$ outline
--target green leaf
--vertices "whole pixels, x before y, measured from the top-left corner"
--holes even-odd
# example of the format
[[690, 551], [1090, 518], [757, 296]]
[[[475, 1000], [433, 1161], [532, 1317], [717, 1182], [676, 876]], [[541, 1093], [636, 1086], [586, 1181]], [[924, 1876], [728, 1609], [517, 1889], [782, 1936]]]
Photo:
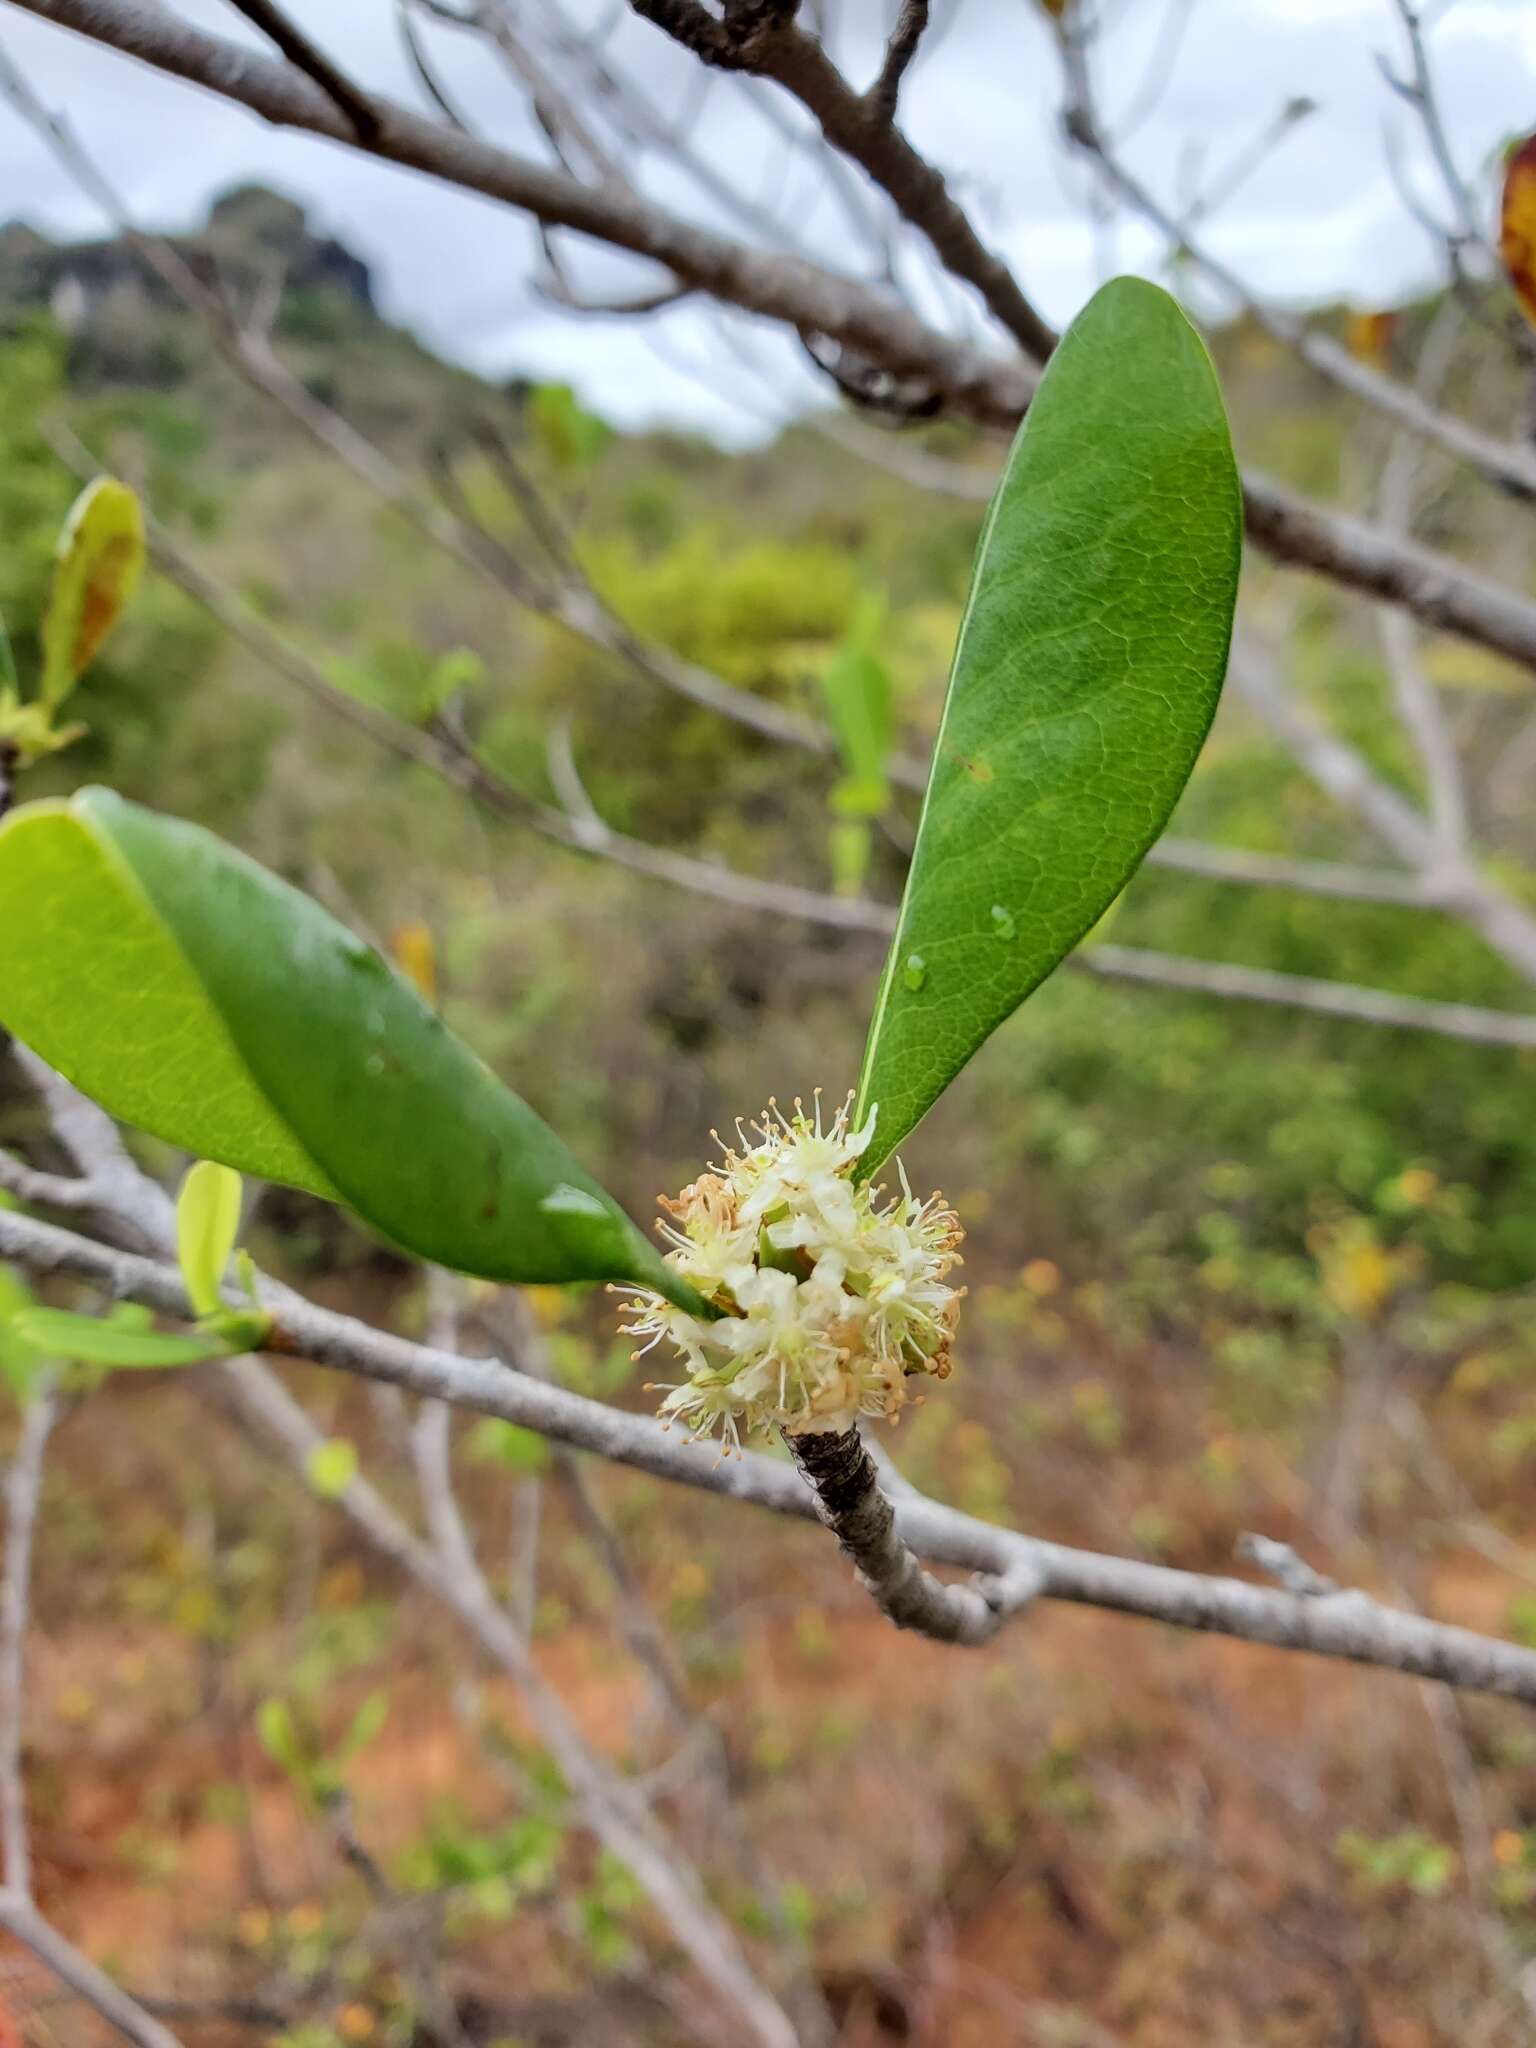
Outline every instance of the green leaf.
[[542, 446], [559, 469], [574, 471], [588, 468], [602, 455], [613, 435], [607, 423], [584, 408], [569, 385], [552, 383], [535, 387], [528, 402], [534, 427]]
[[200, 1316], [214, 1316], [222, 1312], [221, 1285], [238, 1233], [242, 1201], [241, 1176], [230, 1168], [209, 1160], [201, 1160], [188, 1171], [181, 1186], [176, 1210], [178, 1258], [190, 1302]]
[[0, 714], [17, 704], [20, 696], [20, 687], [10, 637], [2, 616], [0, 616]]
[[1240, 555], [1242, 505], [1215, 369], [1195, 332], [1169, 296], [1141, 280], [1117, 279], [1098, 292], [1057, 348], [1021, 428], [982, 533], [902, 909], [872, 1018], [858, 1094], [859, 1117], [878, 1105], [877, 1129], [861, 1169], [870, 1173], [902, 1142], [983, 1042], [1098, 921], [1165, 825], [1209, 729], [1225, 668]]
[[142, 572], [146, 552], [142, 514], [135, 493], [115, 478], [101, 476], [85, 488], [73, 506], [60, 537], [52, 585], [42, 627], [43, 663], [39, 702], [51, 713], [63, 702], [112, 629], [130, 599]]
[[22, 806], [0, 826], [0, 1022], [115, 1115], [226, 1166], [345, 1201], [380, 1232], [416, 1256], [490, 1278], [518, 1282], [641, 1281], [696, 1309], [698, 1304], [631, 1222], [542, 1121], [453, 1036], [401, 976], [312, 902], [204, 831], [133, 806], [103, 790], [85, 790], [71, 802]]
[[378, 1737], [387, 1721], [389, 1709], [388, 1694], [382, 1690], [375, 1690], [365, 1697], [354, 1716], [338, 1752], [338, 1761], [343, 1764], [349, 1762]]
[[305, 1467], [307, 1480], [315, 1492], [324, 1498], [334, 1500], [343, 1496], [358, 1473], [359, 1459], [355, 1444], [346, 1438], [332, 1438], [314, 1447], [308, 1454]]
[[830, 840], [834, 886], [838, 894], [855, 898], [863, 892], [870, 864], [873, 845], [871, 827], [862, 819], [845, 819], [833, 823]]
[[262, 1310], [246, 1311], [221, 1308], [199, 1319], [197, 1326], [200, 1333], [220, 1346], [222, 1354], [233, 1357], [265, 1348], [271, 1341], [274, 1325], [273, 1316]]
[[16, 1327], [16, 1316], [30, 1308], [33, 1298], [25, 1284], [10, 1267], [0, 1264], [0, 1379], [19, 1403], [29, 1399], [46, 1359], [35, 1346], [27, 1341]]
[[306, 1778], [310, 1763], [288, 1703], [279, 1697], [269, 1697], [259, 1704], [254, 1718], [258, 1739], [270, 1759], [289, 1776], [301, 1781]]
[[[888, 799], [886, 769], [895, 735], [894, 693], [891, 675], [872, 647], [879, 614], [865, 613], [822, 675], [822, 686], [852, 790], [857, 793], [857, 807], [872, 813], [884, 808]], [[845, 794], [844, 807], [855, 808], [855, 800]]]
[[44, 1307], [30, 1307], [19, 1310], [11, 1319], [12, 1330], [23, 1342], [50, 1356], [113, 1369], [161, 1369], [191, 1366], [227, 1356], [227, 1347], [215, 1337], [158, 1332], [126, 1326], [122, 1323]]
[[552, 1460], [548, 1442], [536, 1432], [500, 1418], [487, 1417], [477, 1422], [469, 1433], [466, 1444], [469, 1457], [475, 1461], [499, 1463], [508, 1469], [526, 1475], [538, 1474], [546, 1469]]
[[422, 694], [417, 713], [419, 722], [426, 724], [441, 716], [455, 698], [484, 684], [486, 673], [484, 658], [474, 649], [459, 647], [450, 650], [438, 657], [431, 666]]

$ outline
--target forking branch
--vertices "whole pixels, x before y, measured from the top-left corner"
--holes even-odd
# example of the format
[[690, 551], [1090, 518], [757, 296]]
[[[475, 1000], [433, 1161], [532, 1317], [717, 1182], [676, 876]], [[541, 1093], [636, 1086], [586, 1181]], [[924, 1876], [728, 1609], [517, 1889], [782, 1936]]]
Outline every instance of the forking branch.
[[[239, 103], [280, 125], [306, 130], [509, 204], [556, 228], [570, 228], [656, 262], [695, 290], [784, 324], [803, 336], [824, 337], [894, 379], [913, 379], [959, 416], [1002, 428], [1014, 423], [1028, 403], [1037, 373], [1022, 356], [1003, 357], [936, 330], [882, 289], [804, 259], [736, 242], [645, 199], [610, 193], [461, 133], [382, 98], [372, 100], [381, 131], [364, 144], [328, 96], [303, 74], [197, 30], [135, 0], [6, 0], [8, 4], [66, 27]], [[1414, 612], [1421, 618], [1536, 669], [1536, 604], [1427, 548], [1394, 540], [1378, 528], [1317, 505], [1252, 472], [1245, 484], [1249, 535], [1275, 557]], [[794, 73], [792, 89], [829, 95], [849, 120], [840, 73], [827, 78], [797, 30], [771, 62]], [[927, 191], [937, 174], [919, 158], [909, 173]], [[979, 244], [966, 268], [985, 272], [989, 260]], [[1398, 412], [1417, 431], [1417, 402]]]

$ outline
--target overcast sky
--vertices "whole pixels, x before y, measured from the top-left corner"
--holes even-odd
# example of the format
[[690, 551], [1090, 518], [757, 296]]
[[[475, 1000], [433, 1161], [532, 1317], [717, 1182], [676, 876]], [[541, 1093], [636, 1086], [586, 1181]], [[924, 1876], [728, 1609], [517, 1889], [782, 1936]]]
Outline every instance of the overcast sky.
[[[292, 194], [372, 265], [382, 309], [440, 350], [488, 373], [568, 377], [600, 411], [625, 424], [677, 419], [741, 439], [816, 388], [793, 347], [764, 331], [727, 369], [717, 329], [687, 306], [652, 324], [588, 319], [553, 310], [530, 290], [538, 249], [526, 223], [505, 209], [315, 139], [273, 131], [243, 111], [39, 22], [0, 0], [0, 42], [52, 104], [67, 111], [139, 218], [153, 225], [185, 226], [229, 183], [258, 178]], [[1293, 300], [1338, 296], [1376, 307], [1408, 294], [1434, 275], [1433, 248], [1393, 187], [1389, 141], [1427, 202], [1438, 204], [1432, 171], [1411, 115], [1385, 88], [1377, 59], [1401, 54], [1401, 30], [1388, 0], [1117, 0], [1100, 81], [1110, 116], [1133, 112], [1173, 14], [1189, 16], [1166, 89], [1126, 142], [1127, 160], [1170, 201], [1221, 177], [1289, 98], [1318, 104], [1213, 219], [1206, 238], [1261, 291]], [[1066, 320], [1106, 266], [1158, 272], [1161, 250], [1151, 233], [1128, 226], [1097, 248], [1084, 210], [1085, 177], [1053, 141], [1059, 77], [1035, 0], [933, 0], [933, 28], [903, 93], [904, 120], [914, 140], [945, 169], [1046, 314]], [[1536, 128], [1536, 0], [1455, 0], [1427, 11], [1447, 126], [1462, 167], [1491, 205], [1494, 157], [1505, 138]], [[849, 262], [845, 232], [812, 176], [729, 82], [714, 88], [693, 130], [695, 147], [781, 216], [825, 262]], [[17, 114], [0, 105], [0, 216], [22, 217], [55, 234], [98, 234], [105, 224]], [[297, 10], [364, 85], [421, 104], [395, 32], [393, 0], [311, 0]], [[537, 155], [538, 140], [502, 73], [480, 45], [444, 29], [430, 43], [443, 77], [470, 120], [511, 147]], [[685, 104], [692, 64], [648, 25], [624, 18], [608, 52], [665, 109]], [[868, 78], [896, 0], [840, 0], [836, 53], [858, 83]], [[260, 42], [223, 0], [181, 0], [175, 11], [221, 34]], [[581, 274], [601, 288], [632, 289], [643, 275], [622, 259], [585, 253]], [[654, 166], [650, 189], [677, 207], [697, 205], [689, 186]], [[569, 0], [572, 15], [609, 17], [610, 0]]]

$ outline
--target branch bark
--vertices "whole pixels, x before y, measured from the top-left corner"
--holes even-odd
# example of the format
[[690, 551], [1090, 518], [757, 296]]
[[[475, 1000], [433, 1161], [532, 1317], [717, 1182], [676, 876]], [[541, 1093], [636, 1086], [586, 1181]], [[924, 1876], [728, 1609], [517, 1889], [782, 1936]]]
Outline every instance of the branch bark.
[[1003, 1622], [1035, 1598], [1043, 1585], [1043, 1575], [1021, 1563], [1008, 1577], [980, 1577], [971, 1585], [944, 1584], [928, 1573], [897, 1531], [895, 1509], [882, 1491], [877, 1471], [856, 1427], [841, 1433], [786, 1435], [785, 1441], [796, 1465], [814, 1493], [819, 1518], [835, 1534], [861, 1584], [895, 1626], [944, 1642], [974, 1646], [989, 1642]]
[[294, 68], [193, 28], [143, 0], [7, 0], [10, 4], [249, 108], [269, 122], [339, 142], [512, 206], [553, 226], [569, 228], [661, 264], [701, 291], [800, 330], [826, 335], [904, 375], [935, 381], [965, 413], [1006, 427], [1019, 417], [1033, 388], [1034, 376], [1024, 364], [984, 354], [938, 334], [904, 309], [889, 293], [789, 255], [752, 249], [627, 192], [594, 186], [417, 114], [380, 94], [370, 102], [380, 126], [370, 139], [359, 138], [326, 92]]
[[[1070, 1548], [975, 1519], [920, 1496], [903, 1494], [893, 1505], [899, 1537], [925, 1560], [1008, 1580], [1022, 1567], [1040, 1571], [1040, 1596], [1384, 1668], [1536, 1704], [1536, 1651], [1400, 1612], [1355, 1591], [1306, 1601], [1263, 1587]], [[816, 1519], [815, 1499], [791, 1466], [756, 1453], [710, 1465], [655, 1422], [510, 1372], [503, 1363], [438, 1352], [308, 1303], [283, 1288], [266, 1295], [295, 1354], [476, 1413], [516, 1422], [554, 1440], [662, 1478], [800, 1519]], [[191, 1312], [179, 1276], [171, 1266], [8, 1211], [0, 1211], [0, 1255], [37, 1274], [74, 1274], [168, 1315], [186, 1317]]]
[[371, 140], [379, 124], [368, 99], [325, 53], [273, 0], [232, 0], [238, 11], [264, 34], [287, 59], [326, 92], [361, 140]]
[[[890, 198], [901, 217], [924, 236], [949, 274], [974, 288], [990, 312], [1032, 360], [1044, 362], [1059, 337], [1029, 301], [1007, 264], [984, 245], [941, 173], [918, 152], [894, 124], [896, 93], [926, 22], [927, 7], [906, 5], [879, 79], [867, 96], [854, 91], [817, 39], [797, 26], [792, 6], [754, 9], [749, 30], [736, 37], [696, 6], [677, 7], [676, 0], [630, 0], [635, 12], [663, 28], [708, 63], [752, 74], [779, 85], [807, 109], [831, 145], [863, 169]], [[697, 26], [701, 18], [714, 35], [700, 39]]]
[[1302, 1011], [1390, 1029], [1424, 1032], [1476, 1044], [1502, 1046], [1521, 1051], [1536, 1050], [1536, 1016], [1417, 998], [1340, 982], [1156, 952], [1146, 949], [1103, 944], [1082, 949], [1071, 958], [1078, 970], [1108, 978], [1229, 1000]]

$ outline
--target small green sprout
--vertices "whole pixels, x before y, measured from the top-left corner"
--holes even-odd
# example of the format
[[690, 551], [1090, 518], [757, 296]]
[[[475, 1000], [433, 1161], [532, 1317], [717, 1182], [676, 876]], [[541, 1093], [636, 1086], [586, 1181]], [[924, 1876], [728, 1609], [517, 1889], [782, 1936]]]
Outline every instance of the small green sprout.
[[164, 1333], [145, 1326], [140, 1312], [124, 1305], [105, 1318], [24, 1303], [8, 1317], [7, 1334], [41, 1355], [107, 1371], [163, 1369], [190, 1366], [259, 1349], [270, 1339], [272, 1321], [256, 1300], [253, 1264], [243, 1252], [236, 1266], [252, 1307], [231, 1309], [222, 1300], [221, 1285], [238, 1230], [242, 1195], [241, 1177], [231, 1169], [202, 1160], [185, 1175], [177, 1204], [178, 1257], [186, 1290], [197, 1317], [193, 1333]]

